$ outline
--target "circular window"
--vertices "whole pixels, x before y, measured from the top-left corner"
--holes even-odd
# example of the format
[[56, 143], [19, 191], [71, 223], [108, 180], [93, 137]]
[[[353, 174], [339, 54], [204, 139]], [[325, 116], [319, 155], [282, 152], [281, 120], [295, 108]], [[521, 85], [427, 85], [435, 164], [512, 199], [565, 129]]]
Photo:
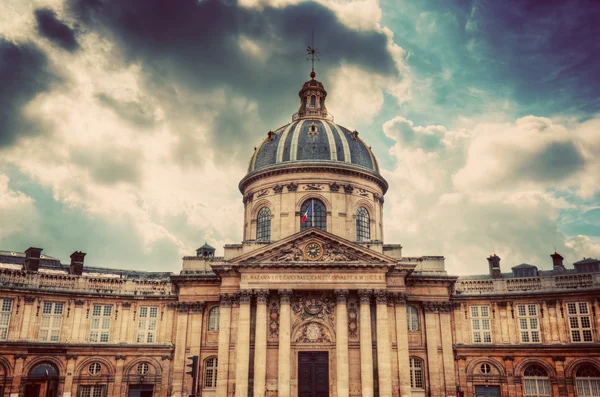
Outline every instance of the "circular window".
[[93, 362], [95, 363], [91, 363], [89, 367], [89, 373], [93, 375], [97, 375], [100, 374], [101, 370], [101, 364], [97, 362]]
[[489, 364], [485, 363], [480, 366], [480, 371], [482, 374], [486, 374], [486, 375], [491, 373], [491, 366]]
[[148, 363], [140, 363], [137, 368], [137, 370], [140, 375], [144, 375], [148, 373], [149, 367]]

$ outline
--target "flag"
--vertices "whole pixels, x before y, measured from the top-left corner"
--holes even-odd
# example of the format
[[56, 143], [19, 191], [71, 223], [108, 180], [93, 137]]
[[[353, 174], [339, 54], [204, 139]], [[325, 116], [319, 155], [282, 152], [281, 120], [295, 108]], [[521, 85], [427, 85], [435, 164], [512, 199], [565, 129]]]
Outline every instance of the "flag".
[[301, 223], [303, 223], [307, 221], [308, 217], [312, 215], [312, 204], [310, 207], [309, 205], [305, 213], [302, 217], [301, 219]]

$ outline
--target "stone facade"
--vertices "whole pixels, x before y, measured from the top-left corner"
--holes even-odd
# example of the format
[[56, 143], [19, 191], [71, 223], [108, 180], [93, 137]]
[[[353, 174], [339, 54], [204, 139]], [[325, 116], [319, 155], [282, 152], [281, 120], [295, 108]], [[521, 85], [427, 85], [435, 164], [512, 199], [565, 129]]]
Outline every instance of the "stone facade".
[[[163, 397], [201, 396], [210, 397], [276, 397], [333, 396], [394, 397], [501, 396], [599, 396], [600, 390], [600, 262], [589, 259], [576, 263], [574, 269], [566, 269], [559, 254], [553, 253], [553, 271], [542, 271], [525, 264], [514, 267], [512, 273], [501, 273], [499, 257], [491, 255], [489, 275], [457, 278], [446, 273], [443, 256], [403, 257], [400, 244], [383, 244], [383, 205], [388, 183], [379, 175], [374, 157], [357, 133], [337, 127], [325, 110], [323, 95], [317, 108], [311, 108], [310, 87], [325, 88], [313, 79], [304, 84], [301, 111], [294, 116], [298, 132], [285, 139], [291, 127], [268, 132], [266, 142], [280, 142], [280, 155], [263, 143], [251, 160], [251, 171], [239, 184], [244, 206], [244, 241], [224, 246], [224, 257], [214, 257], [214, 249], [207, 244], [198, 249], [197, 255], [184, 257], [180, 274], [85, 267], [83, 252], [74, 252], [69, 266], [33, 247], [23, 253], [0, 250], [0, 396]], [[196, 389], [189, 371], [190, 356], [199, 358]], [[307, 150], [299, 150], [297, 142], [309, 142]], [[288, 149], [302, 158], [285, 157]], [[331, 158], [310, 159], [325, 154]]]

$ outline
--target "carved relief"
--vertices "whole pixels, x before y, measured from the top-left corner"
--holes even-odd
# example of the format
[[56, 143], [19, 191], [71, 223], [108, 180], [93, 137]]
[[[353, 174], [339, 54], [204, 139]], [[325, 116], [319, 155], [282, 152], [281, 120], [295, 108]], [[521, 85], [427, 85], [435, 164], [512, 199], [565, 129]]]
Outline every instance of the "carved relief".
[[293, 294], [291, 290], [279, 290], [278, 293], [280, 297], [280, 303], [283, 304], [291, 304], [291, 302]]
[[317, 191], [323, 190], [323, 186], [322, 186], [319, 184], [308, 184], [304, 186], [305, 191], [306, 190]]
[[367, 197], [369, 194], [367, 190], [360, 188], [358, 189], [358, 193], [360, 196]]
[[349, 302], [347, 311], [348, 319], [348, 334], [349, 338], [358, 338], [358, 321], [359, 311], [356, 302]]
[[263, 197], [267, 195], [269, 193], [269, 189], [263, 189], [258, 192], [257, 193], [257, 198]]
[[277, 340], [279, 331], [279, 304], [276, 300], [272, 300], [269, 304], [268, 308], [269, 310], [269, 338], [273, 340]]
[[241, 290], [239, 294], [239, 303], [242, 304], [250, 304], [251, 302], [251, 298], [252, 294], [251, 291], [243, 290]]
[[252, 202], [253, 198], [253, 194], [251, 193], [249, 193], [243, 196], [243, 204], [245, 205], [250, 202]]
[[450, 312], [452, 307], [451, 303], [449, 302], [423, 302], [423, 309], [427, 312]]
[[301, 248], [295, 243], [290, 243], [282, 248], [275, 257], [271, 258], [272, 261], [278, 262], [282, 262], [297, 261], [302, 260], [303, 254]]
[[276, 184], [273, 188], [274, 193], [278, 194], [283, 192], [283, 186], [278, 184]]
[[310, 322], [312, 323], [305, 324], [297, 335], [294, 341], [302, 343], [322, 343], [331, 342], [331, 338], [329, 336], [327, 331], [323, 325], [315, 322]]
[[219, 298], [220, 306], [223, 307], [231, 307], [234, 299], [234, 295], [232, 294], [219, 294]]
[[257, 304], [266, 304], [269, 295], [269, 291], [267, 290], [258, 290], [255, 292], [256, 296]]
[[298, 185], [297, 183], [292, 182], [287, 185], [286, 186], [288, 190], [288, 192], [293, 192], [297, 191]]
[[348, 290], [335, 290], [336, 302], [338, 304], [346, 304], [347, 302]]
[[347, 194], [352, 194], [354, 190], [354, 186], [351, 184], [346, 184], [348, 185], [344, 185], [344, 192]]
[[339, 192], [341, 186], [335, 182], [333, 182], [329, 184], [330, 190], [332, 192]]
[[293, 324], [309, 319], [317, 319], [334, 324], [335, 302], [330, 294], [322, 293], [324, 294], [311, 294], [295, 297], [292, 304], [292, 309], [294, 316]]
[[387, 294], [385, 290], [375, 290], [374, 293], [377, 305], [378, 304], [387, 304]]
[[373, 293], [371, 290], [358, 290], [359, 299], [361, 304], [370, 304], [371, 300], [371, 297]]
[[329, 244], [327, 244], [323, 255], [321, 259], [323, 261], [347, 261], [352, 260], [348, 257], [346, 249], [340, 246], [336, 246]]

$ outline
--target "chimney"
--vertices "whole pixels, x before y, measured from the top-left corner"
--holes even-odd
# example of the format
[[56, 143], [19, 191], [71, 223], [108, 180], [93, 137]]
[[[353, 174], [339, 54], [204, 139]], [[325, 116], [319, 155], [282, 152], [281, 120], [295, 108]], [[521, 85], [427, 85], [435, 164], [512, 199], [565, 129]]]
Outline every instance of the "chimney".
[[563, 259], [564, 259], [561, 255], [556, 252], [554, 252], [554, 254], [549, 255], [552, 257], [553, 263], [553, 270], [556, 271], [562, 271], [566, 270], [563, 263]]
[[23, 265], [23, 269], [28, 271], [37, 272], [39, 268], [40, 256], [43, 249], [41, 248], [29, 247], [25, 252], [25, 261]]
[[489, 264], [489, 268], [490, 274], [493, 278], [501, 278], [501, 274], [500, 263], [501, 258], [499, 257], [495, 254], [494, 254], [487, 258]]
[[69, 257], [71, 258], [71, 262], [69, 272], [70, 273], [68, 274], [81, 276], [83, 271], [84, 262], [84, 258], [86, 254], [80, 251], [76, 251]]

